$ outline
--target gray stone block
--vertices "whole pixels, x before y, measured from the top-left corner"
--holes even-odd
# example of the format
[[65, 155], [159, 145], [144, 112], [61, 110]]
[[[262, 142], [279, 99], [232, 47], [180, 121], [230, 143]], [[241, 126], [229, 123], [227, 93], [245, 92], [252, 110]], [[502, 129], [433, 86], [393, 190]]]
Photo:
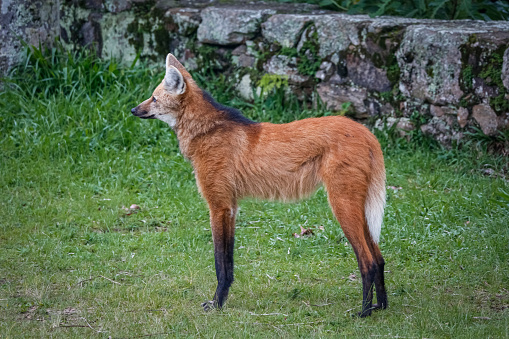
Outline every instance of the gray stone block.
[[260, 25], [263, 20], [270, 15], [277, 12], [272, 9], [248, 9], [236, 8], [208, 7], [201, 12], [202, 22], [198, 29], [198, 41], [204, 43], [223, 45], [238, 45], [249, 39], [253, 38], [260, 29]]

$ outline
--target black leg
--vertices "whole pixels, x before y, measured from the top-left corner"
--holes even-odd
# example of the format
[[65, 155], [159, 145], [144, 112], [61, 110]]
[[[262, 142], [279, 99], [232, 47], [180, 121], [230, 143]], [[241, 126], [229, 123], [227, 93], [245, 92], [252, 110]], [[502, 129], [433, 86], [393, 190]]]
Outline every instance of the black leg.
[[384, 262], [383, 257], [378, 265], [377, 270], [375, 277], [375, 285], [377, 300], [377, 304], [373, 305], [373, 309], [377, 310], [380, 309], [386, 309], [388, 306], [387, 294], [385, 289], [384, 274]]
[[205, 310], [213, 308], [221, 308], [228, 297], [229, 289], [234, 280], [234, 240], [235, 212], [236, 208], [227, 208], [218, 210], [211, 210], [211, 222], [214, 244], [214, 251], [216, 275], [218, 283], [214, 297], [212, 301], [202, 304]]
[[224, 241], [218, 246], [215, 245], [215, 261], [216, 275], [218, 283], [214, 298], [214, 306], [221, 308], [226, 300], [229, 292], [229, 289], [234, 280], [233, 270], [234, 271], [233, 257], [234, 251], [234, 237], [230, 237], [222, 240]]
[[368, 269], [363, 270], [361, 269], [362, 280], [363, 290], [363, 303], [362, 310], [359, 314], [360, 317], [370, 316], [373, 308], [372, 306], [373, 294], [373, 288], [374, 284], [375, 276], [377, 272], [377, 266], [375, 262], [373, 262]]

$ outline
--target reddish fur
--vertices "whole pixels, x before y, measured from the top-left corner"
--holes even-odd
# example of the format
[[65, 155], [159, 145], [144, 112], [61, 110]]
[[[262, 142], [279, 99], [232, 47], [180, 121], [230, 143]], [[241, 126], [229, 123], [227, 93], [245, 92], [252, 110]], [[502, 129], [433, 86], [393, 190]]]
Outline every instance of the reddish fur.
[[[373, 279], [368, 277], [374, 274], [377, 293], [383, 300], [381, 307], [385, 308], [387, 304], [383, 283], [383, 258], [368, 229], [364, 208], [372, 179], [385, 180], [383, 155], [379, 143], [366, 127], [347, 118], [338, 116], [306, 119], [285, 124], [260, 123], [254, 124], [244, 124], [233, 121], [204, 98], [202, 92], [182, 65], [174, 57], [169, 57], [168, 62], [179, 70], [186, 84], [186, 92], [177, 96], [166, 93], [162, 83], [154, 92], [159, 105], [164, 105], [176, 118], [175, 131], [182, 154], [192, 162], [199, 190], [208, 203], [216, 255], [216, 272], [219, 283], [214, 301], [220, 306], [226, 298], [229, 286], [233, 280], [233, 242], [237, 201], [244, 197], [251, 197], [289, 201], [297, 200], [310, 195], [323, 183], [327, 189], [329, 202], [335, 215], [357, 256], [360, 270], [367, 284], [373, 284]], [[370, 315], [371, 309], [372, 286], [364, 286], [364, 305], [362, 315]], [[148, 99], [133, 110], [148, 112], [155, 110], [152, 100]], [[227, 256], [231, 250], [231, 259]]]

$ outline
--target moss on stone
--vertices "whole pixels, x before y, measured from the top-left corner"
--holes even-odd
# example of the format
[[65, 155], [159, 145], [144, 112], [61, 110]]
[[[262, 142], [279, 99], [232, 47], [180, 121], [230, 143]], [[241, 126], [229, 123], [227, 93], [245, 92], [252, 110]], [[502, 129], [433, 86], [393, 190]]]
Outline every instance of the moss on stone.
[[168, 53], [170, 44], [171, 42], [170, 36], [168, 31], [162, 25], [154, 31], [154, 37], [155, 43], [154, 50], [160, 55], [165, 55]]
[[468, 65], [462, 69], [461, 74], [461, 82], [460, 82], [466, 90], [468, 90], [472, 89], [473, 74], [473, 70], [471, 65]]
[[319, 69], [321, 64], [322, 60], [319, 56], [318, 34], [315, 29], [311, 35], [309, 39], [304, 42], [300, 51], [297, 66], [299, 73], [305, 75], [314, 76]]
[[434, 70], [432, 66], [427, 66], [425, 69], [426, 73], [430, 78], [434, 78]]
[[281, 47], [277, 44], [272, 44], [270, 52], [268, 51], [261, 54], [258, 58], [262, 65], [264, 63], [274, 55], [284, 55], [292, 58], [296, 58], [297, 62], [296, 64], [299, 74], [307, 76], [314, 76], [319, 69], [322, 61], [319, 55], [319, 47], [317, 42], [318, 38], [317, 32], [313, 31], [309, 38], [305, 40], [299, 51], [296, 47]]
[[[156, 1], [148, 1], [140, 3], [134, 3], [133, 10], [135, 14], [135, 19], [127, 25], [126, 33], [127, 35], [129, 44], [134, 47], [137, 53], [142, 53], [146, 43], [157, 55], [145, 55], [144, 58], [148, 57], [154, 61], [158, 61], [158, 56], [164, 56], [168, 53], [171, 41], [170, 35], [165, 26], [168, 19], [164, 17], [164, 11], [155, 6]], [[148, 35], [148, 41], [145, 40]]]
[[462, 99], [461, 103], [463, 107], [467, 107], [483, 101], [474, 93], [472, 93], [473, 87], [473, 80], [476, 78], [482, 78], [487, 86], [496, 87], [498, 94], [489, 98], [489, 104], [497, 113], [501, 113], [509, 111], [509, 100], [506, 99], [508, 92], [503, 84], [502, 77], [503, 55], [508, 46], [503, 44], [495, 49], [489, 49], [480, 45], [476, 35], [472, 34], [466, 43], [459, 48], [462, 54], [462, 67], [460, 81], [460, 85], [465, 93]]
[[387, 77], [391, 84], [395, 85], [399, 83], [401, 71], [395, 55], [391, 55], [389, 58], [388, 56], [387, 65], [385, 68], [387, 73]]
[[132, 9], [136, 15], [145, 15], [150, 12], [154, 9], [157, 2], [156, 0], [148, 0], [144, 1], [133, 1], [133, 7]]
[[506, 99], [507, 91], [503, 83], [502, 78], [503, 54], [507, 46], [501, 46], [496, 50], [491, 53], [486, 59], [484, 66], [479, 74], [480, 77], [485, 80], [486, 84], [491, 86], [495, 86], [498, 90], [498, 95], [494, 97], [490, 98], [489, 102], [491, 107], [497, 112], [505, 112], [509, 111], [509, 100]]
[[137, 20], [134, 20], [134, 21], [127, 25], [127, 34], [129, 34], [128, 42], [134, 47], [137, 52], [139, 52], [143, 49], [144, 43], [144, 38], [143, 33], [140, 28]]

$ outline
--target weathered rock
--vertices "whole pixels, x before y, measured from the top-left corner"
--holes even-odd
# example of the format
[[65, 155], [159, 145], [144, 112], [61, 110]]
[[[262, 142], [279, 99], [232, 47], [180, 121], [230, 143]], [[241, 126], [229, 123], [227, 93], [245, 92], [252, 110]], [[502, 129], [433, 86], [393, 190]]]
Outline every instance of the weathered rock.
[[113, 13], [117, 13], [128, 10], [131, 8], [131, 1], [129, 0], [104, 0], [104, 8], [108, 11]]
[[469, 114], [468, 109], [464, 107], [460, 107], [458, 110], [457, 115], [457, 120], [460, 127], [462, 128], [466, 127], [466, 126], [468, 122], [468, 118]]
[[279, 14], [272, 16], [265, 22], [261, 25], [262, 29], [262, 35], [268, 42], [272, 43], [276, 42], [283, 47], [291, 48], [296, 46], [305, 27], [311, 22], [309, 15]]
[[443, 110], [440, 106], [430, 105], [430, 114], [435, 117], [440, 117], [444, 115], [445, 114]]
[[236, 88], [241, 97], [248, 100], [252, 100], [254, 98], [253, 93], [253, 85], [249, 74], [245, 74], [237, 85]]
[[6, 73], [14, 66], [20, 62], [23, 51], [23, 47], [19, 38], [21, 38], [29, 44], [37, 46], [52, 46], [55, 37], [59, 36], [59, 11], [58, 2], [53, 2], [37, 0], [13, 1], [5, 1], [0, 1], [0, 77]]
[[198, 41], [205, 43], [224, 45], [237, 45], [243, 43], [245, 40], [253, 38], [255, 34], [259, 31], [261, 22], [270, 15], [277, 11], [270, 9], [245, 9], [217, 7], [208, 7], [201, 12], [202, 22], [198, 29]]
[[435, 117], [440, 118], [440, 120], [445, 121], [448, 125], [452, 127], [456, 127], [459, 125], [463, 124], [462, 128], [466, 125], [468, 116], [468, 111], [464, 108], [459, 108], [452, 106], [442, 106], [430, 105], [430, 114]]
[[398, 64], [401, 70], [400, 89], [405, 96], [410, 96], [436, 104], [443, 105], [449, 103], [457, 103], [464, 94], [459, 85], [459, 77], [461, 69], [461, 54], [459, 48], [469, 37], [462, 31], [456, 34], [452, 34], [444, 27], [422, 26], [408, 27], [400, 49], [397, 53]]
[[364, 102], [364, 106], [366, 107], [367, 113], [371, 116], [378, 116], [380, 115], [382, 110], [382, 106], [378, 100], [376, 98], [372, 97], [368, 97]]
[[367, 88], [368, 90], [372, 90], [380, 92], [385, 92], [391, 90], [392, 86], [387, 77], [386, 71], [375, 67], [371, 61], [365, 57], [363, 59], [360, 55], [354, 54], [348, 54], [346, 58], [346, 65], [348, 74], [348, 78], [350, 78], [354, 84]]
[[369, 115], [364, 102], [367, 98], [367, 89], [331, 83], [320, 83], [317, 87], [317, 91], [320, 97], [320, 98], [329, 109], [339, 111], [343, 109], [343, 104], [350, 102], [351, 103], [358, 118], [367, 118]]
[[497, 121], [498, 129], [501, 130], [505, 130], [509, 129], [509, 112], [502, 114], [501, 115], [497, 117]]
[[83, 1], [85, 8], [90, 9], [94, 9], [98, 10], [103, 9], [103, 1], [101, 0], [86, 0], [84, 1]]
[[100, 53], [102, 46], [101, 28], [97, 21], [93, 20], [87, 22], [81, 27], [80, 32], [83, 38], [82, 45], [86, 47], [92, 48], [96, 48], [96, 51]]
[[[423, 20], [395, 17], [379, 17], [362, 29], [360, 33], [362, 38], [361, 43], [361, 51], [371, 59], [376, 62], [376, 67], [386, 66], [387, 67], [395, 66], [394, 54], [398, 50], [405, 31], [408, 26], [413, 25], [422, 24]], [[400, 75], [394, 74], [395, 79]], [[427, 20], [429, 22], [434, 22], [435, 21]]]
[[396, 123], [396, 129], [400, 137], [404, 137], [408, 135], [408, 132], [415, 130], [415, 126], [409, 118], [400, 118], [388, 117], [384, 120], [379, 118], [375, 123], [375, 128], [380, 130], [384, 130], [386, 128], [392, 128]]
[[255, 57], [247, 55], [248, 54], [243, 54], [239, 56], [238, 56], [237, 60], [234, 60], [234, 62], [237, 66], [246, 68], [250, 68], [254, 67], [256, 59], [255, 58]]
[[501, 77], [503, 82], [503, 84], [508, 91], [509, 89], [509, 48], [507, 48], [504, 53], [503, 60], [503, 65]]
[[165, 14], [165, 18], [170, 18], [175, 23], [176, 27], [176, 32], [184, 36], [188, 36], [194, 33], [198, 28], [201, 22], [200, 10], [193, 8], [173, 8], [168, 10]]
[[[115, 58], [119, 60], [122, 60], [126, 63], [133, 62], [137, 55], [138, 51], [146, 55], [152, 52], [148, 45], [148, 42], [150, 37], [148, 33], [140, 32], [136, 32], [136, 34], [130, 33], [128, 27], [132, 24], [136, 24], [135, 18], [127, 12], [122, 12], [117, 14], [105, 14], [100, 22], [102, 29], [102, 56]], [[123, 38], [127, 35], [128, 39]]]
[[399, 120], [397, 124], [397, 128], [405, 132], [409, 132], [415, 130], [415, 126], [413, 122], [408, 118], [399, 118]]
[[247, 46], [243, 44], [244, 45], [240, 45], [233, 50], [232, 53], [233, 56], [239, 56], [247, 53]]
[[494, 45], [507, 43], [509, 27], [509, 22], [497, 22], [491, 23], [476, 21], [436, 22], [427, 25], [421, 25], [409, 26], [406, 31], [400, 47], [396, 54], [399, 66], [401, 70], [400, 89], [405, 96], [412, 97], [438, 105], [457, 104], [464, 94], [459, 83], [462, 67], [462, 54], [461, 49], [472, 36], [480, 40], [485, 40]]
[[495, 135], [497, 131], [498, 123], [496, 114], [490, 106], [486, 104], [481, 104], [473, 107], [472, 110], [472, 116], [477, 122], [480, 126], [483, 133], [489, 136]]
[[497, 96], [499, 94], [498, 89], [496, 86], [492, 86], [488, 85], [486, 80], [482, 78], [478, 77], [474, 77], [472, 83], [472, 85], [474, 92], [478, 97], [483, 98], [488, 98]]
[[394, 107], [389, 103], [386, 103], [382, 105], [380, 109], [380, 112], [382, 116], [389, 116], [394, 115], [395, 111]]
[[450, 128], [450, 127], [445, 121], [438, 117], [434, 117], [426, 124], [422, 125], [420, 129], [424, 134], [432, 136], [436, 140], [440, 142], [441, 144], [449, 146], [453, 140], [460, 140], [463, 136], [463, 134], [459, 132], [456, 132]]
[[322, 58], [332, 55], [334, 53], [341, 52], [347, 49], [351, 44], [357, 46], [361, 44], [361, 36], [360, 32], [362, 28], [375, 20], [367, 16], [362, 15], [354, 16], [343, 14], [328, 14], [330, 15], [311, 16], [317, 31], [318, 43], [320, 47], [319, 54]]
[[187, 70], [192, 71], [198, 69], [198, 63], [197, 59], [198, 59], [194, 52], [186, 48], [181, 55], [179, 59], [180, 62], [184, 65]]
[[285, 55], [274, 55], [268, 62], [264, 64], [264, 70], [269, 73], [283, 76], [287, 76], [290, 83], [297, 84], [302, 84], [309, 81], [310, 77], [299, 74], [296, 64], [298, 63], [295, 57], [289, 57]]
[[319, 69], [315, 75], [315, 77], [323, 81], [327, 81], [334, 73], [335, 67], [334, 69], [334, 65], [330, 62], [326, 61], [322, 62]]

